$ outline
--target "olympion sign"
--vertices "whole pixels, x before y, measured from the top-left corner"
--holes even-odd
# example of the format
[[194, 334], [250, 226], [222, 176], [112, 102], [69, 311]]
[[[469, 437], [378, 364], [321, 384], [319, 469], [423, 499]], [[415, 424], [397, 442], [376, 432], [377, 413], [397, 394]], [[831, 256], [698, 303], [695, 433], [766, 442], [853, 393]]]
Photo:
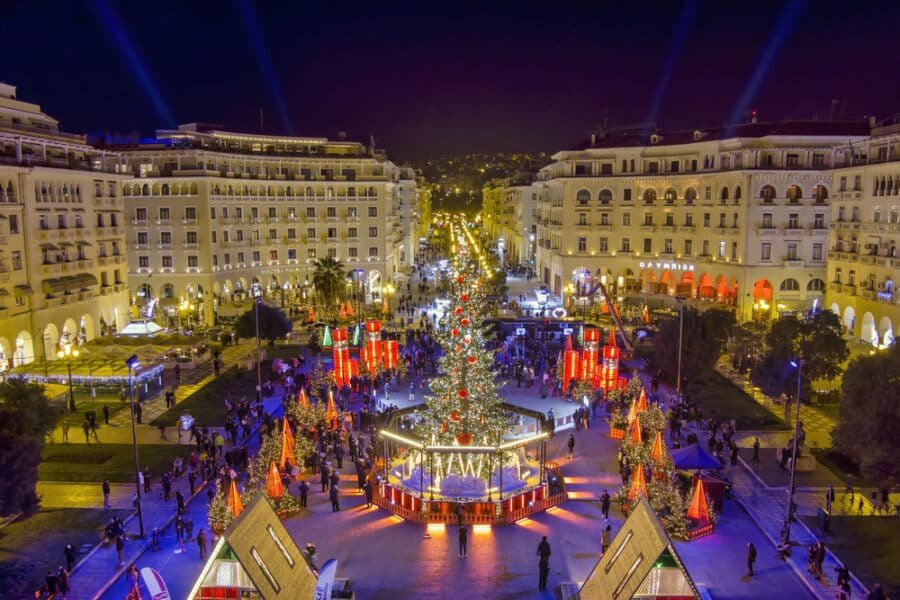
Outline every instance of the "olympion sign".
[[689, 271], [693, 272], [695, 269], [695, 265], [690, 263], [679, 263], [659, 261], [642, 261], [638, 263], [641, 269], [648, 268], [664, 269], [680, 271]]

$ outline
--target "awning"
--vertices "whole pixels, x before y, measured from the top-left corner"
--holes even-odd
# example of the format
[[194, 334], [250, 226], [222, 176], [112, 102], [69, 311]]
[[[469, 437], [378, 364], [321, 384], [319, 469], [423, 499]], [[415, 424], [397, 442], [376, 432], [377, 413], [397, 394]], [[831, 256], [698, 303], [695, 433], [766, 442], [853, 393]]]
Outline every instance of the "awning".
[[32, 295], [34, 292], [30, 285], [16, 285], [14, 289], [15, 295], [18, 297], [29, 295]]
[[41, 249], [48, 250], [58, 250], [58, 248], [56, 245], [49, 243], [41, 243], [40, 245]]
[[42, 288], [45, 294], [52, 295], [59, 295], [65, 293], [66, 289], [66, 283], [60, 279], [45, 279], [42, 283]]

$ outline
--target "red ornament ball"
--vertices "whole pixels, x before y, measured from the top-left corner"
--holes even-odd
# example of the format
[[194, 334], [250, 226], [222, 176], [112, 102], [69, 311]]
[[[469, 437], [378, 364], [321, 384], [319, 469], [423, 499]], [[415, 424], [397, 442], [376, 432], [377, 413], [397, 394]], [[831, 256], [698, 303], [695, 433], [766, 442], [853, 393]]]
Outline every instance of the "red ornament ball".
[[470, 355], [467, 359], [469, 364], [473, 364], [476, 362], [477, 358], [474, 356]]
[[449, 414], [451, 420], [455, 422], [459, 422], [461, 420], [461, 416], [459, 412], [454, 410], [455, 411], [451, 411], [450, 416]]
[[468, 302], [469, 298], [469, 295], [467, 294], [463, 294], [460, 296], [460, 300], [464, 303]]
[[455, 310], [455, 314], [457, 315], [461, 315], [463, 311], [464, 310], [460, 307], [457, 307]]
[[455, 346], [454, 347], [454, 351], [457, 353], [461, 352], [462, 349], [461, 346], [457, 345]]
[[466, 399], [468, 395], [468, 391], [465, 389], [460, 389], [458, 392], [458, 396], [462, 399]]
[[456, 281], [459, 285], [460, 284], [464, 283], [464, 279], [462, 276], [458, 276], [456, 279]]
[[460, 324], [463, 326], [467, 326], [470, 324], [470, 320], [467, 318], [463, 318], [462, 320], [461, 318]]
[[451, 332], [451, 336], [455, 337], [459, 335], [459, 330], [455, 328], [452, 328], [450, 334]]

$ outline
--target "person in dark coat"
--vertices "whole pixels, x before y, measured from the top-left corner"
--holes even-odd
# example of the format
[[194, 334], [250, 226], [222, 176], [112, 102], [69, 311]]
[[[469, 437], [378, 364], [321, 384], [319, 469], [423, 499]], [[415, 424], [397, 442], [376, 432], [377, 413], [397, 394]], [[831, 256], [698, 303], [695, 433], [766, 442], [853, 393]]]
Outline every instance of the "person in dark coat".
[[539, 557], [539, 590], [546, 590], [548, 576], [550, 568], [549, 561], [551, 554], [551, 549], [546, 535], [542, 539], [537, 548], [537, 554]]
[[198, 534], [196, 539], [198, 546], [201, 561], [205, 560], [207, 551], [207, 541], [205, 531], [201, 528], [198, 532]]
[[64, 553], [66, 561], [67, 570], [70, 574], [75, 564], [75, 551], [73, 546], [69, 542], [64, 549]]
[[753, 576], [753, 567], [757, 557], [757, 550], [752, 542], [748, 542], [747, 551], [747, 556], [748, 576]]
[[459, 557], [467, 557], [467, 549], [468, 529], [467, 524], [463, 523], [458, 526]]
[[367, 479], [363, 487], [366, 500], [366, 508], [372, 507], [373, 499], [373, 495], [374, 487], [372, 481]]
[[575, 441], [574, 434], [570, 434], [567, 444], [568, 450], [568, 458], [573, 458], [574, 452]]
[[605, 519], [609, 520], [610, 500], [610, 496], [607, 490], [604, 490], [602, 495], [600, 499], [601, 503], [601, 510], [603, 515]]
[[308, 497], [309, 485], [308, 481], [304, 479], [300, 482], [299, 486], [300, 496], [300, 503], [301, 507], [307, 507], [307, 501]]
[[321, 491], [326, 492], [328, 486], [329, 478], [329, 469], [323, 465], [320, 472]]
[[332, 485], [329, 491], [329, 497], [331, 501], [332, 507], [332, 511], [336, 512], [340, 511], [339, 500], [339, 487], [336, 485]]

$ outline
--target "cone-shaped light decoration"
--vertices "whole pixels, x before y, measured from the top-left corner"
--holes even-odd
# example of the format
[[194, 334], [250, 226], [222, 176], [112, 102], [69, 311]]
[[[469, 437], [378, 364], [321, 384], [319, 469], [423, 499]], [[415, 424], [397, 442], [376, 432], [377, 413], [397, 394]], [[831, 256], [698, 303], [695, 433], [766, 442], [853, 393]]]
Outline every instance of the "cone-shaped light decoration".
[[651, 324], [651, 320], [648, 306], [646, 304], [643, 308], [642, 315], [642, 319], [644, 323], [644, 324], [649, 325]]
[[298, 400], [301, 407], [305, 410], [309, 410], [310, 406], [309, 400], [304, 388], [301, 388], [299, 393]]
[[628, 495], [628, 498], [631, 502], [640, 496], [647, 497], [647, 491], [643, 465], [637, 464], [632, 471], [631, 480], [631, 484]]
[[355, 346], [360, 346], [360, 328], [358, 323], [354, 328], [353, 333], [351, 344]]
[[648, 406], [648, 401], [644, 390], [642, 387], [640, 395], [637, 402], [637, 412], [639, 413], [647, 410]]
[[243, 505], [236, 485], [236, 481], [232, 479], [231, 481], [227, 498], [227, 504], [231, 509], [232, 513], [235, 518], [239, 516], [243, 509]]
[[571, 334], [570, 334], [566, 336], [565, 346], [564, 350], [567, 351], [572, 351], [573, 349], [573, 344], [571, 336]]
[[639, 417], [635, 415], [634, 421], [631, 423], [629, 435], [632, 442], [638, 445], [642, 444], [642, 437], [640, 424]]
[[327, 324], [324, 329], [322, 345], [324, 347], [331, 347], [333, 344], [330, 327]]
[[332, 392], [329, 390], [329, 397], [328, 402], [326, 408], [325, 416], [326, 426], [331, 427], [332, 422], [336, 420], [338, 416], [338, 413]]
[[315, 311], [313, 307], [310, 307], [308, 312], [307, 319], [309, 323], [314, 323], [316, 319], [316, 315]]
[[389, 311], [388, 304], [386, 299], [384, 299], [382, 305], [382, 309], [381, 311], [383, 315], [387, 315]]
[[268, 470], [266, 486], [266, 492], [269, 497], [275, 500], [280, 499], [284, 493], [284, 489], [280, 473], [276, 464], [273, 460]]
[[629, 426], [633, 423], [637, 415], [636, 401], [632, 401], [627, 417], [627, 422]]
[[709, 525], [709, 513], [702, 478], [697, 477], [693, 492], [693, 494], [687, 514], [688, 517], [699, 522], [701, 526]]
[[346, 316], [351, 317], [355, 316], [351, 301], [348, 301], [346, 307]]
[[345, 306], [343, 302], [341, 302], [339, 310], [339, 318], [342, 319], [346, 319], [347, 317], [347, 312]]
[[662, 438], [662, 432], [657, 432], [656, 436], [651, 452], [651, 457], [653, 461], [658, 463], [664, 460], [665, 453], [665, 449]]
[[291, 428], [286, 417], [283, 417], [281, 442], [282, 448], [279, 464], [282, 469], [288, 468], [286, 467], [289, 460], [292, 466], [299, 466], [295, 464], [294, 449], [295, 443]]

